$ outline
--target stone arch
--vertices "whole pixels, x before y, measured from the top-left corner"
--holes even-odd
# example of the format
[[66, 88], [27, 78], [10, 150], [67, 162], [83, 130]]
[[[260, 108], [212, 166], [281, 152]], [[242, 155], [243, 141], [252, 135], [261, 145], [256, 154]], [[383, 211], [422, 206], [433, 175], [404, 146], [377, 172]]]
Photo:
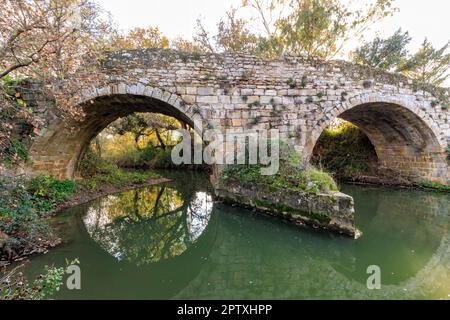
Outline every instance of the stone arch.
[[196, 125], [199, 121], [203, 121], [204, 117], [195, 106], [187, 104], [177, 94], [161, 89], [140, 84], [119, 83], [109, 85], [99, 88], [91, 88], [84, 90], [78, 104], [85, 111], [85, 117], [83, 121], [78, 123], [66, 123], [59, 119], [50, 124], [46, 130], [34, 141], [30, 149], [31, 163], [27, 171], [31, 174], [44, 173], [53, 175], [59, 178], [73, 178], [76, 172], [79, 161], [86, 147], [93, 138], [111, 123], [117, 119], [135, 112], [148, 112], [159, 113], [176, 118], [192, 127], [196, 130], [200, 130]]
[[413, 96], [393, 96], [371, 93], [353, 97], [325, 112], [325, 116], [318, 120], [312, 130], [306, 145], [306, 155], [309, 159], [318, 140], [324, 129], [329, 126], [334, 119], [341, 118], [358, 126], [368, 137], [374, 146], [381, 166], [395, 171], [403, 177], [413, 181], [434, 181], [447, 184], [450, 179], [450, 173], [445, 154], [446, 138], [435, 119], [426, 111], [430, 109], [429, 102], [417, 102]]

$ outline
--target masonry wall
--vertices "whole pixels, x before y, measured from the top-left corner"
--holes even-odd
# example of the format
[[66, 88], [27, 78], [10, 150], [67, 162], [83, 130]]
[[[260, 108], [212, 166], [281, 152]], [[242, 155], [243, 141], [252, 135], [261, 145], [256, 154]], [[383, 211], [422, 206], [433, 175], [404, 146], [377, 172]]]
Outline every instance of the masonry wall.
[[[187, 54], [169, 50], [141, 50], [115, 53], [108, 56], [99, 75], [99, 82], [91, 85], [84, 90], [79, 105], [88, 105], [87, 114], [96, 112], [96, 108], [104, 108], [109, 105], [108, 99], [122, 105], [120, 110], [112, 108], [109, 114], [111, 119], [136, 111], [125, 103], [130, 96], [148, 97], [148, 108], [141, 104], [140, 111], [162, 111], [190, 122], [197, 113], [204, 119], [205, 127], [221, 129], [248, 130], [279, 129], [281, 137], [294, 144], [307, 162], [321, 133], [336, 117], [341, 116], [354, 122], [369, 133], [382, 164], [396, 170], [401, 174], [415, 180], [431, 180], [450, 183], [450, 175], [445, 153], [450, 137], [450, 114], [431, 93], [415, 89], [411, 80], [401, 76], [381, 72], [343, 62], [331, 62], [307, 61], [300, 57], [288, 57], [275, 61], [264, 61], [248, 55]], [[30, 171], [52, 171], [51, 167], [59, 165], [56, 175], [72, 175], [74, 170], [64, 171], [64, 167], [68, 162], [74, 167], [82, 148], [78, 147], [65, 150], [61, 143], [58, 150], [49, 150], [51, 140], [63, 142], [68, 133], [58, 133], [61, 125], [53, 121], [47, 128], [52, 137], [44, 131], [37, 139], [32, 149], [34, 164]], [[101, 127], [81, 125], [83, 136], [90, 137]], [[69, 137], [73, 140], [82, 135], [81, 131]], [[103, 116], [97, 112], [96, 117]]]

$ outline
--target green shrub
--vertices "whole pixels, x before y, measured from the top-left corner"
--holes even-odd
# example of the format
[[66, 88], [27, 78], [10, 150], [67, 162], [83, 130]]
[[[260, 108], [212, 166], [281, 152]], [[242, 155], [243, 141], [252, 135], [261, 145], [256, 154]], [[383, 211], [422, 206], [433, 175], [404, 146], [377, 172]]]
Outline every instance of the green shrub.
[[37, 176], [32, 179], [29, 184], [28, 189], [32, 196], [32, 201], [34, 202], [36, 210], [40, 214], [45, 214], [53, 210], [55, 206], [65, 200], [76, 191], [76, 182], [69, 180], [58, 180], [51, 176]]
[[104, 159], [99, 156], [89, 147], [86, 152], [79, 165], [79, 169], [81, 174], [84, 178], [88, 178], [93, 177], [100, 174], [111, 174], [118, 170], [118, 166], [115, 164]]
[[[45, 266], [45, 273], [41, 274], [31, 283], [25, 277], [22, 270], [26, 264], [22, 264], [9, 271], [4, 271], [2, 276], [0, 276], [0, 300], [38, 300], [49, 299], [57, 293], [63, 284], [63, 276], [64, 278], [66, 268], [62, 267], [57, 268], [53, 266]], [[71, 262], [67, 261], [67, 266], [71, 264], [79, 263], [78, 259]]]
[[341, 178], [351, 178], [360, 176], [366, 174], [371, 174], [372, 169], [370, 164], [376, 160], [377, 156], [374, 147], [366, 135], [357, 127], [351, 124], [346, 123], [334, 129], [325, 129], [317, 142], [311, 161], [314, 165], [322, 167], [327, 171], [332, 173]]
[[271, 192], [279, 192], [285, 190], [289, 190], [297, 192], [306, 191], [316, 193], [337, 191], [338, 187], [332, 177], [327, 173], [310, 166], [306, 167], [302, 167], [302, 162], [301, 158], [296, 152], [290, 151], [284, 158], [288, 160], [280, 160], [280, 167], [278, 172], [273, 175], [265, 176], [261, 174], [261, 165], [230, 165], [225, 168], [221, 174], [221, 178], [223, 182], [232, 181], [236, 181], [248, 185], [257, 185]]
[[28, 151], [21, 141], [15, 138], [12, 138], [9, 142], [9, 143], [4, 152], [5, 154], [5, 159], [6, 163], [10, 163], [11, 164], [22, 161], [26, 163], [29, 159], [29, 156]]
[[13, 78], [12, 76], [8, 75], [3, 78], [2, 79], [2, 86], [5, 91], [8, 95], [14, 96], [17, 91], [17, 87], [22, 83], [24, 79], [22, 78]]
[[33, 197], [27, 189], [25, 183], [22, 179], [0, 179], [0, 230], [5, 233], [10, 237], [8, 241], [17, 245], [21, 245], [22, 238], [26, 238], [28, 243], [38, 243], [38, 241], [52, 238], [51, 228], [44, 222], [40, 218], [35, 209], [35, 203]]

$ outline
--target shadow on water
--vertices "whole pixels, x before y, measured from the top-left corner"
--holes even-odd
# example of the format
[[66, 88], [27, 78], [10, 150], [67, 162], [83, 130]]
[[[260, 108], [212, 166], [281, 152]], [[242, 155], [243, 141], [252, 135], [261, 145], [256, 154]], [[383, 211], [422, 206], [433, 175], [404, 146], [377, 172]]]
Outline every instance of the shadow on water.
[[[288, 299], [299, 298], [377, 298], [376, 293], [368, 292], [366, 286], [367, 266], [374, 264], [381, 267], [383, 285], [389, 287], [389, 297], [403, 298], [402, 288], [403, 282], [412, 280], [427, 265], [441, 245], [441, 241], [449, 232], [450, 196], [419, 192], [345, 186], [343, 191], [355, 197], [358, 226], [365, 234], [357, 241], [336, 235], [300, 228], [239, 208], [213, 203], [211, 189], [207, 176], [190, 172], [169, 173], [173, 182], [104, 197], [85, 205], [73, 208], [57, 218], [65, 244], [46, 255], [34, 258], [27, 270], [29, 275], [37, 274], [46, 264], [65, 265], [65, 259], [80, 258], [82, 274], [82, 291], [63, 290], [56, 298], [68, 299], [73, 298], [99, 299], [116, 298], [128, 299], [205, 298], [284, 298]], [[441, 297], [443, 287], [450, 282], [431, 283], [425, 297]], [[413, 292], [409, 297], [421, 296]]]

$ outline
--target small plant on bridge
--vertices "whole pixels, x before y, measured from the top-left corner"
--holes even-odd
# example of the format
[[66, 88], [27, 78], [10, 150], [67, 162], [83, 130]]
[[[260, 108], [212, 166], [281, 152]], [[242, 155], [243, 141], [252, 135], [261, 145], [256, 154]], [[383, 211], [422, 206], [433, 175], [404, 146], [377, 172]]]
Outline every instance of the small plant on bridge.
[[295, 89], [297, 87], [297, 83], [296, 82], [293, 78], [289, 78], [286, 83], [287, 83], [287, 84], [291, 89]]
[[333, 192], [339, 190], [332, 177], [327, 173], [310, 166], [303, 166], [300, 156], [294, 152], [288, 151], [288, 155], [284, 159], [280, 159], [280, 168], [277, 174], [267, 176], [261, 175], [261, 165], [229, 165], [222, 173], [222, 179], [225, 183], [230, 182], [237, 181], [244, 184], [251, 185], [258, 185], [270, 192], [279, 192], [285, 190], [290, 190], [296, 192], [301, 192], [303, 191], [315, 193], [326, 192]]

